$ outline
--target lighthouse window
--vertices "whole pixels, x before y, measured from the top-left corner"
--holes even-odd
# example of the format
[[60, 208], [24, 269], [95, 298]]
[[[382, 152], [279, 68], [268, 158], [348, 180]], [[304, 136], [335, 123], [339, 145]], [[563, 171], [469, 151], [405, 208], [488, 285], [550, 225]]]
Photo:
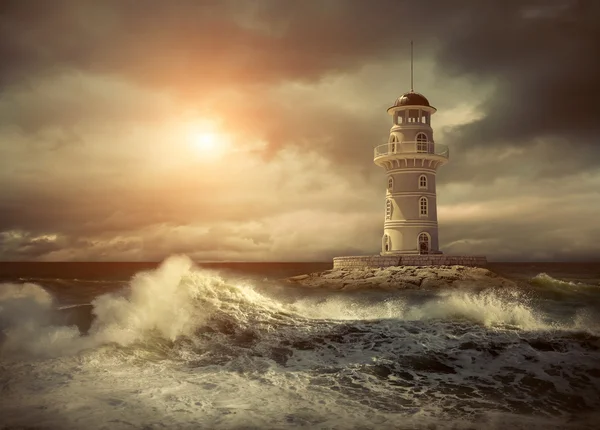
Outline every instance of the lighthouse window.
[[393, 188], [393, 177], [390, 176], [388, 179], [388, 190], [391, 192]]
[[412, 123], [416, 123], [417, 122], [420, 115], [419, 114], [419, 110], [416, 110], [410, 109], [408, 113], [409, 119], [408, 117], [408, 122]]
[[428, 141], [427, 136], [423, 133], [418, 133], [416, 137], [417, 145], [417, 152], [429, 152], [427, 151]]
[[391, 247], [391, 242], [390, 238], [387, 234], [385, 235], [384, 236], [384, 251], [390, 251]]
[[419, 201], [420, 211], [420, 216], [427, 216], [428, 214], [428, 201], [426, 197], [421, 197]]
[[392, 215], [392, 204], [391, 200], [388, 199], [386, 202], [386, 220], [390, 220]]
[[419, 188], [423, 189], [427, 189], [427, 178], [425, 175], [421, 175], [419, 178]]

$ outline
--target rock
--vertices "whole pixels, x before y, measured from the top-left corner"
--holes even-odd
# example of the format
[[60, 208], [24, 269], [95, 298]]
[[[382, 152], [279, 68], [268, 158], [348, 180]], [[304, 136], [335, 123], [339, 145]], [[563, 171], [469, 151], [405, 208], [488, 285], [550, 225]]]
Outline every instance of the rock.
[[310, 278], [310, 275], [306, 274], [302, 274], [304, 275], [300, 275], [288, 278], [286, 279], [293, 282], [300, 281]]
[[299, 286], [310, 288], [351, 291], [369, 289], [397, 290], [402, 289], [431, 289], [449, 287], [457, 288], [480, 287], [507, 287], [516, 286], [513, 282], [498, 275], [484, 268], [459, 266], [391, 266], [393, 267], [379, 268], [335, 269], [322, 272], [296, 276], [285, 279], [284, 281]]
[[[345, 273], [341, 271], [331, 272], [333, 271], [329, 271], [327, 272], [323, 272], [324, 274], [322, 277], [322, 278], [327, 279], [340, 279], [344, 277], [345, 275]], [[303, 276], [305, 275], [300, 275]]]
[[421, 288], [426, 289], [443, 287], [443, 286], [447, 285], [447, 282], [441, 279], [437, 279], [429, 277], [424, 279], [423, 280], [420, 285]]

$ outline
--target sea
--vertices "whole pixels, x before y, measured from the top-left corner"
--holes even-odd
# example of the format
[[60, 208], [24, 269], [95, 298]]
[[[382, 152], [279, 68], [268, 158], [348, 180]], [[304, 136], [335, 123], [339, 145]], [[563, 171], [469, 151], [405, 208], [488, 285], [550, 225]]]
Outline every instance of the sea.
[[512, 288], [481, 284], [473, 287], [389, 291], [369, 290], [346, 292], [325, 287], [314, 290], [286, 284], [281, 278], [331, 269], [332, 263], [233, 263], [195, 264], [185, 256], [173, 256], [160, 263], [0, 263], [0, 429], [336, 429], [600, 429], [600, 263], [490, 263], [489, 269], [515, 282]]

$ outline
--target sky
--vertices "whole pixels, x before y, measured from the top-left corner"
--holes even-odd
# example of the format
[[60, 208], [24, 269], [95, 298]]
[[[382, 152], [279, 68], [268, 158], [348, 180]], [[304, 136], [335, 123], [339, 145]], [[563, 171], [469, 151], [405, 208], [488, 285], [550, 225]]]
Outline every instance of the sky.
[[158, 261], [172, 254], [186, 254], [199, 261], [327, 261], [336, 256], [380, 253], [384, 222], [386, 175], [373, 161], [373, 147], [387, 141], [392, 121], [385, 110], [410, 87], [410, 39], [414, 40], [414, 87], [439, 110], [432, 118], [435, 141], [450, 146], [451, 161], [439, 169], [437, 182], [440, 249], [447, 254], [486, 255], [490, 261], [588, 261], [600, 259], [600, 25], [600, 2], [593, 0], [455, 0], [423, 1], [379, 0], [230, 1], [88, 0], [0, 0], [0, 261]]

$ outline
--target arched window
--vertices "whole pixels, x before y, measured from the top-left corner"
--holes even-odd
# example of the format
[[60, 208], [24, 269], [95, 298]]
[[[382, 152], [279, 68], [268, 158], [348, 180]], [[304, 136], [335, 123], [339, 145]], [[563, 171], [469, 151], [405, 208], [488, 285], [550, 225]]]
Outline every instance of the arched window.
[[417, 152], [428, 152], [428, 141], [427, 136], [423, 133], [418, 133], [416, 137], [417, 145]]
[[390, 238], [386, 233], [383, 237], [383, 249], [386, 253], [387, 252], [391, 250], [391, 240]]
[[393, 209], [392, 202], [389, 198], [386, 202], [386, 220], [390, 220], [392, 216], [392, 211]]
[[418, 248], [417, 248], [420, 254], [425, 254], [429, 253], [430, 247], [430, 237], [428, 233], [424, 232], [423, 232], [419, 234], [418, 239]]
[[427, 176], [425, 175], [421, 175], [419, 178], [419, 188], [422, 189], [427, 189], [428, 186], [427, 181]]
[[391, 192], [393, 189], [393, 178], [391, 175], [388, 179], [388, 190]]
[[421, 197], [419, 200], [420, 216], [427, 216], [428, 214], [428, 201], [426, 197]]

